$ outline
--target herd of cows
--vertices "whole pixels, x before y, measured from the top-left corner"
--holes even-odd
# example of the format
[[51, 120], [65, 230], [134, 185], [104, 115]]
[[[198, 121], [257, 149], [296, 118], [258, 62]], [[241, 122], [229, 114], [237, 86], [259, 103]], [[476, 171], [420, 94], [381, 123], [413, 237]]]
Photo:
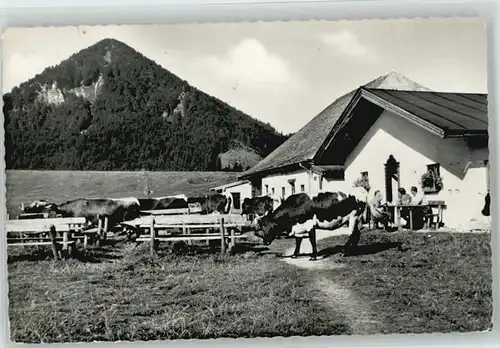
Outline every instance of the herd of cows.
[[[310, 260], [315, 261], [317, 257], [316, 236], [316, 229], [333, 230], [345, 225], [349, 227], [349, 237], [343, 249], [343, 255], [347, 255], [354, 250], [360, 239], [359, 222], [366, 222], [366, 214], [370, 207], [368, 200], [368, 191], [360, 187], [355, 187], [349, 192], [322, 192], [312, 198], [304, 193], [294, 194], [276, 204], [276, 197], [264, 196], [245, 199], [242, 204], [242, 214], [246, 216], [251, 220], [255, 235], [266, 245], [270, 244], [276, 239], [284, 235], [294, 237], [296, 242], [293, 258], [298, 256], [302, 239], [308, 238], [312, 246], [312, 254]], [[97, 224], [99, 218], [108, 217], [108, 227], [118, 226], [121, 222], [132, 220], [140, 216], [141, 211], [150, 210], [187, 208], [194, 204], [202, 208], [200, 214], [227, 214], [232, 212], [233, 208], [232, 196], [228, 194], [213, 194], [208, 196], [189, 197], [181, 195], [158, 198], [139, 199], [135, 198], [103, 199], [76, 199], [60, 204], [50, 203], [46, 201], [35, 201], [23, 209], [25, 213], [48, 213], [49, 217], [85, 217], [89, 224]], [[490, 205], [489, 193], [485, 199], [485, 204], [482, 210], [483, 215], [489, 215]]]
[[134, 197], [120, 198], [82, 198], [71, 200], [61, 204], [57, 204], [38, 200], [23, 208], [23, 213], [28, 214], [48, 214], [49, 217], [85, 217], [89, 223], [96, 224], [98, 218], [108, 217], [109, 227], [113, 227], [122, 222], [132, 220], [138, 218], [142, 211], [170, 209], [178, 209], [187, 208], [192, 204], [198, 205], [201, 209], [201, 214], [207, 214], [216, 213], [225, 214], [229, 212], [232, 205], [232, 198], [228, 195], [217, 194], [208, 196], [190, 197], [183, 195], [170, 196], [157, 198], [145, 198], [138, 199]]

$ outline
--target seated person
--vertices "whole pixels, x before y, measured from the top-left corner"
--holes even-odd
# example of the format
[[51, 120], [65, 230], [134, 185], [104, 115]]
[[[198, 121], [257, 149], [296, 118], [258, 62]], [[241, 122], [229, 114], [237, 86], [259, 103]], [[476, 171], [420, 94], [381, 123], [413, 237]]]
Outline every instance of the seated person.
[[[398, 202], [399, 205], [407, 205], [411, 204], [412, 200], [412, 197], [408, 194], [407, 194], [405, 189], [401, 187], [398, 191], [399, 195]], [[407, 225], [409, 221], [409, 212], [410, 212], [409, 208], [404, 207], [400, 209], [401, 217], [404, 221], [403, 227]]]
[[432, 209], [428, 206], [423, 192], [419, 192], [415, 186], [411, 187], [412, 202], [410, 202], [414, 205], [422, 205], [422, 207], [417, 208], [413, 208], [413, 229], [415, 230], [422, 229], [427, 223], [429, 216], [432, 215]]
[[390, 221], [390, 215], [385, 211], [384, 207], [385, 203], [384, 204], [382, 196], [379, 190], [376, 190], [373, 199], [369, 202], [369, 206], [371, 214], [371, 218], [377, 228], [378, 222], [381, 222], [386, 230], [392, 225]]

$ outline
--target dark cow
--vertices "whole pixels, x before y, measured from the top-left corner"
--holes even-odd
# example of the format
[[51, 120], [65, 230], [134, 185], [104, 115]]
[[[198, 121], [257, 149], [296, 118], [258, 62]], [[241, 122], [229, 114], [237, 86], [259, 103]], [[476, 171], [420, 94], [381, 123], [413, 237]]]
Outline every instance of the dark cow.
[[488, 192], [485, 197], [485, 203], [483, 208], [481, 212], [483, 216], [490, 216], [490, 193]]
[[98, 223], [97, 215], [101, 218], [108, 217], [108, 227], [110, 228], [121, 222], [134, 219], [138, 217], [140, 212], [139, 207], [139, 201], [135, 198], [109, 199], [90, 199], [83, 198], [79, 199], [75, 199], [59, 205], [52, 204], [49, 208], [49, 210], [63, 217], [85, 217], [87, 221], [93, 225], [99, 224]]
[[310, 260], [313, 261], [317, 259], [316, 228], [331, 230], [337, 229], [348, 222], [350, 235], [343, 249], [343, 254], [347, 255], [357, 246], [360, 236], [359, 223], [367, 208], [367, 191], [361, 188], [354, 188], [352, 193], [348, 194], [341, 192], [323, 192], [312, 198], [304, 193], [295, 194], [288, 197], [276, 210], [260, 219], [255, 233], [265, 245], [269, 245], [280, 234], [285, 232], [290, 236], [294, 236], [296, 241], [295, 250], [292, 257], [296, 258], [299, 254], [302, 238], [309, 238], [312, 246], [312, 254]]
[[242, 215], [253, 215], [262, 216], [272, 212], [274, 206], [273, 203], [274, 203], [272, 198], [268, 196], [260, 196], [262, 197], [245, 198], [242, 204]]
[[226, 214], [230, 213], [232, 208], [232, 197], [228, 194], [216, 194], [212, 195], [203, 196], [195, 197], [188, 197], [188, 204], [200, 203], [201, 208], [201, 214], [211, 214], [215, 213]]
[[170, 196], [157, 198], [139, 199], [140, 209], [143, 210], [152, 210], [173, 209], [177, 209], [188, 208], [187, 196], [183, 195], [179, 195], [175, 196]]

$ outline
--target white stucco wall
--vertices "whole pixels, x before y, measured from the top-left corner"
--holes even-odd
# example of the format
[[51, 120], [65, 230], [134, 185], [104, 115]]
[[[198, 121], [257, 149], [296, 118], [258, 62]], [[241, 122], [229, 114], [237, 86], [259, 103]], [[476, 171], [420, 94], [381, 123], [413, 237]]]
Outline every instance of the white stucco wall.
[[[301, 185], [304, 185], [304, 192], [308, 193], [309, 188], [310, 184], [309, 181], [311, 181], [311, 185], [313, 185], [313, 179], [309, 180], [309, 174], [304, 170], [300, 170], [285, 174], [277, 174], [268, 176], [262, 179], [262, 195], [271, 194], [274, 187], [275, 191], [275, 194], [281, 197], [282, 195], [282, 188], [285, 187], [285, 199], [292, 194], [291, 190], [291, 186], [288, 180], [295, 179], [295, 193], [301, 193]], [[318, 185], [317, 180], [314, 184]], [[268, 190], [266, 192], [266, 184]]]
[[[444, 188], [437, 194], [426, 194], [426, 200], [444, 200], [447, 205], [443, 218], [446, 225], [453, 228], [467, 228], [471, 219], [483, 219], [481, 213], [487, 188], [487, 176], [484, 161], [488, 159], [488, 149], [470, 150], [463, 139], [455, 138], [443, 139], [389, 112], [384, 112], [350, 155], [346, 162], [345, 181], [325, 181], [323, 186], [324, 190], [337, 190], [352, 186], [352, 184], [364, 171], [368, 172], [370, 184], [373, 190], [379, 189], [385, 196], [385, 178], [384, 165], [391, 154], [400, 162], [400, 184], [409, 192], [411, 186], [417, 186], [420, 190], [420, 177], [426, 170], [428, 164], [439, 163]], [[392, 193], [396, 196], [397, 192]]]
[[249, 183], [246, 183], [227, 188], [223, 191], [233, 193], [240, 193], [240, 209], [244, 199], [247, 198], [251, 198], [252, 196], [252, 191], [251, 184]]

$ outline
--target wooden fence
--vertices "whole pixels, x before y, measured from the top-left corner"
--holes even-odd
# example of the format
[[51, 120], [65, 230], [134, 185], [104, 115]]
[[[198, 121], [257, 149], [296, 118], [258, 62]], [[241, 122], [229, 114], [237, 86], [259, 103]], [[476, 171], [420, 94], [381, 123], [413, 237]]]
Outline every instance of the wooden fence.
[[[227, 249], [227, 240], [229, 239], [230, 248], [234, 247], [237, 239], [246, 238], [245, 234], [235, 231], [250, 224], [245, 217], [237, 214], [224, 214], [222, 215], [181, 215], [159, 216], [149, 216], [140, 218], [122, 223], [124, 225], [143, 230], [149, 230], [149, 234], [142, 234], [135, 240], [145, 242], [149, 241], [151, 254], [156, 253], [158, 242], [186, 241], [190, 242], [196, 240], [221, 240], [221, 252], [225, 253]], [[159, 231], [167, 231], [173, 229], [182, 229], [183, 233], [179, 234], [168, 233], [160, 236]], [[194, 230], [201, 230], [205, 230], [205, 233], [190, 233]], [[219, 232], [210, 232], [215, 229]]]
[[[87, 248], [88, 238], [88, 234], [86, 230], [86, 218], [58, 218], [36, 219], [7, 220], [7, 230], [7, 246], [30, 246], [51, 245], [53, 254], [55, 259], [59, 257], [72, 255], [74, 248], [77, 239], [83, 239], [84, 247]], [[62, 244], [62, 250], [58, 247]]]

